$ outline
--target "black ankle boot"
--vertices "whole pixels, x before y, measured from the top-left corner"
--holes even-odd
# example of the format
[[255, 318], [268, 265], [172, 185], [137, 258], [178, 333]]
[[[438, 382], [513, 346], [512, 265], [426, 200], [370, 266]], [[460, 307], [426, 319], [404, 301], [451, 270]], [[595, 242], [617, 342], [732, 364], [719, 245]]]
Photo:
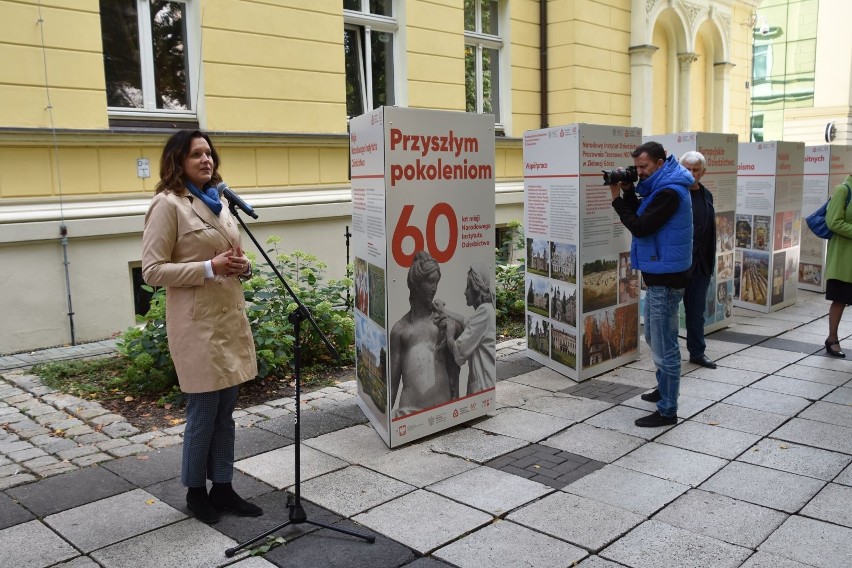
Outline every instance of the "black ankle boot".
[[208, 496], [206, 486], [204, 487], [192, 487], [188, 488], [186, 499], [188, 508], [193, 514], [196, 519], [207, 524], [214, 524], [220, 520], [220, 515]]
[[220, 511], [225, 510], [240, 516], [247, 517], [255, 517], [263, 514], [262, 509], [256, 505], [250, 503], [241, 498], [234, 490], [231, 483], [214, 483], [209, 495], [210, 501], [215, 508]]

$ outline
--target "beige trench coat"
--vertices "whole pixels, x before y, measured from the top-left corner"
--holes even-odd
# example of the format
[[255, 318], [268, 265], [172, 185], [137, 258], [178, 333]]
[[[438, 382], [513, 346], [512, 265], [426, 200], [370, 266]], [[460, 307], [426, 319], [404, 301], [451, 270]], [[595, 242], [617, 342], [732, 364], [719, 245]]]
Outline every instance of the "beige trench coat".
[[234, 277], [217, 276], [206, 280], [204, 262], [229, 249], [240, 246], [240, 236], [237, 222], [226, 206], [218, 217], [199, 199], [192, 199], [188, 192], [178, 195], [163, 191], [154, 197], [145, 218], [143, 241], [142, 271], [145, 282], [154, 286], [167, 286], [166, 321], [169, 348], [176, 368], [181, 390], [188, 393], [210, 392], [234, 386], [257, 377], [257, 365], [253, 338], [245, 312], [244, 297], [240, 280]]

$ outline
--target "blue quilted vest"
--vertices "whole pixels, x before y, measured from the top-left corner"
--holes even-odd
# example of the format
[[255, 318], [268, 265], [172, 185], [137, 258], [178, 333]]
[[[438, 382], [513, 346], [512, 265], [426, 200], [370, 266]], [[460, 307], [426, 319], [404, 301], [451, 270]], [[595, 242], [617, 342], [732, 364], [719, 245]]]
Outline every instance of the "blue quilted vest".
[[679, 207], [675, 213], [655, 234], [644, 237], [634, 237], [631, 246], [631, 263], [640, 270], [652, 274], [678, 273], [688, 270], [692, 264], [692, 252], [693, 222], [691, 200], [687, 189], [695, 182], [689, 171], [677, 162], [672, 154], [661, 167], [645, 180], [637, 184], [637, 193], [643, 198], [637, 211], [637, 216], [641, 216], [643, 212], [662, 189], [670, 189], [676, 191], [680, 199]]

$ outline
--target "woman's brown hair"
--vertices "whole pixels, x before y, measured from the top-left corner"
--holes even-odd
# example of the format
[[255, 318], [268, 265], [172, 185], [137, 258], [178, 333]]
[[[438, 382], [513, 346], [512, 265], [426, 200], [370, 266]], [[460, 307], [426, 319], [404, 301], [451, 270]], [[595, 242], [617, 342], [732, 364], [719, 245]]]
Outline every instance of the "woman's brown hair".
[[183, 176], [184, 175], [183, 164], [189, 152], [192, 140], [196, 138], [203, 138], [210, 146], [213, 163], [212, 177], [209, 184], [214, 186], [222, 180], [218, 172], [220, 158], [209, 136], [199, 130], [180, 130], [169, 138], [164, 147], [160, 162], [160, 180], [157, 184], [155, 193], [166, 191], [181, 193], [185, 190], [186, 181]]

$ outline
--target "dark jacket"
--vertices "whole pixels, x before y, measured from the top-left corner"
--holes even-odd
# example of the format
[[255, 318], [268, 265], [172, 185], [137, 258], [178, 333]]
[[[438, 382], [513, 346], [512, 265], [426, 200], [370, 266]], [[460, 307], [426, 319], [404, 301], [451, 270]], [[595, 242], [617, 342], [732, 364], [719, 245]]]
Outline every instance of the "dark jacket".
[[703, 200], [705, 207], [703, 218], [698, 218], [701, 214], [700, 208], [693, 207], [693, 228], [694, 226], [692, 253], [693, 260], [692, 267], [692, 274], [696, 276], [711, 277], [715, 269], [716, 241], [715, 212], [712, 193], [699, 183], [699, 189], [689, 192], [693, 202], [697, 199]]

